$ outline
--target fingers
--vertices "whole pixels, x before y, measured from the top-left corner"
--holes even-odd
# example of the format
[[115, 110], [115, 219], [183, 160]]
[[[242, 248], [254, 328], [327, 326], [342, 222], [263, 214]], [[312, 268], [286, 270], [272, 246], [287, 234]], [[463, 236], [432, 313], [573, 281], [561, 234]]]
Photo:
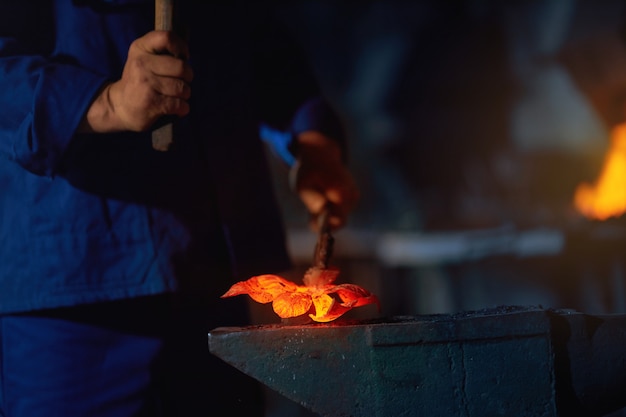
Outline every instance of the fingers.
[[[344, 227], [347, 222], [349, 211], [347, 211], [340, 206], [328, 205], [329, 209], [328, 218], [328, 224], [332, 230], [336, 230]], [[320, 223], [319, 218], [322, 213], [320, 212], [309, 212], [309, 226], [312, 231], [318, 232]]]
[[134, 42], [135, 46], [140, 49], [149, 54], [158, 55], [169, 55], [182, 60], [187, 60], [189, 56], [188, 44], [173, 32], [169, 31], [153, 31], [148, 33]]
[[311, 215], [310, 225], [313, 230], [317, 230], [317, 218], [326, 206], [329, 210], [329, 225], [334, 229], [342, 227], [346, 224], [348, 216], [356, 205], [360, 196], [358, 188], [350, 172], [341, 164], [309, 167], [298, 162], [293, 168], [292, 175], [292, 183], [297, 191], [301, 200]]
[[359, 190], [350, 172], [342, 161], [341, 149], [337, 142], [317, 131], [306, 131], [299, 134], [297, 138], [299, 153], [296, 162], [290, 171], [290, 183], [293, 189], [298, 192], [299, 196], [311, 215], [311, 228], [316, 231], [318, 227], [317, 218], [325, 206], [329, 208], [329, 225], [334, 229], [344, 226], [350, 213], [356, 205], [359, 198]]
[[182, 81], [181, 85], [185, 83], [190, 83], [193, 78], [193, 71], [187, 61], [188, 51], [186, 43], [181, 39], [171, 32], [155, 31], [147, 34], [143, 37], [136, 40], [130, 47], [129, 54], [128, 63], [136, 65], [138, 70], [148, 71], [156, 77], [163, 78], [170, 78]]
[[[351, 180], [351, 176], [342, 182], [330, 186], [326, 189], [320, 195], [323, 200], [320, 210], [311, 211], [312, 215], [312, 221], [316, 222], [319, 215], [324, 207], [328, 207], [329, 211], [329, 224], [334, 230], [345, 226], [349, 215], [354, 209], [359, 198], [359, 193], [355, 185]], [[320, 205], [320, 202], [315, 202], [316, 207]]]
[[111, 87], [111, 97], [113, 110], [122, 130], [140, 131], [149, 130], [160, 117], [168, 115], [185, 116], [190, 110], [188, 101], [191, 96], [191, 88], [190, 84], [193, 78], [193, 72], [185, 57], [189, 56], [187, 44], [172, 32], [160, 31], [153, 31], [134, 41], [129, 48], [128, 58], [123, 71], [121, 79]]
[[191, 82], [193, 78], [193, 72], [190, 65], [183, 59], [168, 55], [146, 55], [150, 58], [146, 65], [154, 75], [160, 77], [166, 77], [179, 79], [187, 83]]
[[[352, 210], [352, 208], [342, 205], [332, 204], [326, 199], [324, 199], [322, 194], [317, 194], [318, 201], [314, 205], [318, 206], [320, 200], [322, 203], [322, 207], [328, 207], [328, 223], [332, 230], [335, 230], [344, 227], [347, 222], [348, 217]], [[313, 210], [309, 209], [310, 218], [309, 219], [309, 227], [315, 231], [319, 231], [319, 217], [322, 213], [322, 210]]]
[[159, 94], [169, 97], [178, 98], [184, 100], [188, 100], [191, 95], [191, 87], [188, 83], [183, 80], [178, 78], [168, 77], [158, 77], [153, 80], [152, 88]]

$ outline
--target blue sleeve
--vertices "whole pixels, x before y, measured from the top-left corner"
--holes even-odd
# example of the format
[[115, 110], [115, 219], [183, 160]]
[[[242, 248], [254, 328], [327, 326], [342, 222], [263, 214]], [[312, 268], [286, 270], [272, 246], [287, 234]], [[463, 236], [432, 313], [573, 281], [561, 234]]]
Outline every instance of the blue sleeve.
[[317, 131], [340, 143], [345, 161], [346, 151], [346, 139], [340, 120], [329, 104], [322, 96], [320, 88], [307, 57], [300, 45], [294, 41], [294, 37], [289, 28], [278, 16], [269, 14], [261, 23], [258, 31], [255, 60], [257, 95], [262, 123], [259, 134], [288, 165], [293, 164], [297, 148], [294, 138], [300, 133], [309, 130]]
[[267, 123], [262, 123], [260, 129], [260, 135], [263, 140], [270, 145], [276, 154], [286, 163], [290, 166], [294, 164], [297, 153], [297, 143], [295, 140], [298, 134], [307, 131], [317, 131], [338, 142], [341, 150], [344, 163], [347, 159], [347, 145], [344, 131], [341, 123], [337, 115], [327, 102], [320, 97], [307, 100], [296, 112], [293, 119], [289, 127], [283, 130], [273, 127]]
[[[346, 161], [347, 157], [347, 149], [345, 133], [341, 121], [335, 112], [326, 100], [318, 97], [305, 102], [296, 113], [291, 124], [291, 131], [294, 137], [301, 133], [310, 130], [317, 131], [338, 142], [341, 148], [343, 160]], [[292, 153], [296, 152], [297, 144], [291, 143]]]
[[291, 132], [275, 128], [263, 122], [260, 127], [259, 133], [262, 140], [269, 145], [276, 155], [280, 157], [287, 165], [292, 166], [295, 162], [295, 158], [293, 150], [293, 135]]
[[[59, 166], [63, 155], [91, 101], [106, 80], [104, 76], [96, 74], [64, 61], [64, 57], [46, 58], [28, 43], [14, 36], [8, 36], [5, 19], [0, 19], [0, 109], [0, 157], [18, 163], [27, 170], [40, 175], [53, 176]], [[31, 26], [32, 31], [37, 32], [37, 28]]]

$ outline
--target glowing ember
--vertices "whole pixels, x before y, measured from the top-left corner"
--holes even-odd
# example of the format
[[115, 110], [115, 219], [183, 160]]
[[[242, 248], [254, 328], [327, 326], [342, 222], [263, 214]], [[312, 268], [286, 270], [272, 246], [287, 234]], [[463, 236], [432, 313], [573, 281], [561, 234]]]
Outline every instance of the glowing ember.
[[626, 123], [615, 127], [611, 136], [611, 143], [600, 175], [595, 185], [583, 183], [577, 187], [574, 198], [574, 203], [577, 210], [587, 217], [600, 220], [604, 220], [613, 217], [618, 217], [626, 211]]
[[323, 279], [319, 280], [320, 285], [298, 285], [277, 275], [263, 275], [255, 276], [247, 280], [235, 283], [221, 298], [245, 294], [249, 295], [252, 299], [260, 303], [267, 303], [272, 302], [273, 309], [280, 318], [291, 318], [301, 316], [308, 313], [309, 317], [316, 322], [329, 322], [336, 319], [353, 308], [370, 304], [380, 305], [377, 297], [361, 287], [353, 284], [344, 284], [334, 285], [333, 283], [339, 272], [335, 268], [327, 271], [322, 271]]

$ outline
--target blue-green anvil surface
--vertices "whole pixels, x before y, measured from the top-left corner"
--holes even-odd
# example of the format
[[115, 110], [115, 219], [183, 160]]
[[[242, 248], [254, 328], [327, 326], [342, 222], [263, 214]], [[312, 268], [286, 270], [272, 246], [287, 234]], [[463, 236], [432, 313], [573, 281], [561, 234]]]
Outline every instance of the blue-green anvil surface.
[[[352, 322], [348, 321], [297, 326], [272, 325], [214, 329], [209, 335], [210, 352], [274, 390], [322, 416], [381, 417], [426, 416], [482, 417], [501, 416], [532, 417], [563, 417], [584, 410], [598, 414], [604, 408], [614, 409], [619, 406], [611, 396], [624, 399], [625, 373], [608, 367], [619, 366], [624, 370], [623, 344], [618, 348], [610, 347], [601, 369], [590, 370], [585, 365], [592, 355], [603, 356], [588, 343], [597, 335], [608, 334], [599, 343], [616, 335], [623, 343], [626, 334], [623, 317], [616, 323], [570, 311], [555, 312], [538, 308], [502, 307], [496, 309], [450, 315], [416, 316]], [[587, 377], [611, 381], [614, 386], [604, 389]], [[600, 390], [598, 398], [585, 397], [590, 387]], [[571, 363], [570, 357], [581, 362]], [[610, 365], [621, 359], [621, 364]]]

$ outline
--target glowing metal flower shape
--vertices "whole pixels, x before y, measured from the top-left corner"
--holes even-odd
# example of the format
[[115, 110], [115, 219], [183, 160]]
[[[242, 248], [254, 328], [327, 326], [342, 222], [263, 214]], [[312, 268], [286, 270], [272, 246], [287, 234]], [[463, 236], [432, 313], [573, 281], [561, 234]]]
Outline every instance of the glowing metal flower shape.
[[273, 309], [280, 318], [288, 318], [297, 317], [308, 313], [309, 317], [316, 322], [329, 322], [336, 319], [354, 307], [372, 304], [380, 305], [377, 297], [361, 287], [353, 284], [346, 284], [332, 285], [338, 273], [333, 271], [322, 285], [313, 286], [303, 285], [298, 285], [277, 275], [263, 275], [255, 276], [245, 281], [241, 281], [235, 284], [224, 294], [222, 298], [245, 294], [249, 295], [252, 299], [260, 303], [267, 303], [272, 302]]

